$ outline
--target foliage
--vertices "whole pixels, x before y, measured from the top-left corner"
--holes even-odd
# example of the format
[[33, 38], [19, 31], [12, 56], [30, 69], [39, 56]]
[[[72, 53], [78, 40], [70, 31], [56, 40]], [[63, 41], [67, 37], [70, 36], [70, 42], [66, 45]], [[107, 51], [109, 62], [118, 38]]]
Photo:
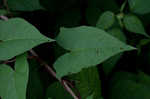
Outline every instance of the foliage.
[[[96, 65], [100, 63], [101, 63], [109, 58], [114, 55], [124, 51], [133, 50], [134, 48], [130, 46], [126, 45], [117, 39], [116, 39], [110, 35], [109, 35], [104, 31], [101, 30], [97, 28], [84, 26], [80, 26], [82, 27], [71, 28], [69, 29], [65, 28], [61, 28], [60, 31], [60, 32], [56, 40], [60, 46], [61, 45], [64, 48], [71, 51], [63, 56], [57, 59], [54, 65], [55, 68], [57, 73], [57, 76], [60, 77], [67, 75], [69, 73], [74, 73], [78, 72], [83, 68]], [[109, 45], [110, 44], [112, 45]], [[110, 49], [112, 50], [109, 50]]]
[[28, 72], [29, 72], [27, 60], [26, 59], [27, 55], [25, 53], [24, 55], [18, 56], [16, 59], [15, 67], [15, 71], [13, 70], [8, 66], [4, 64], [1, 65], [0, 72], [0, 76], [1, 80], [0, 85], [0, 95], [2, 98], [3, 99], [13, 99], [11, 98], [17, 99], [22, 98], [20, 99], [25, 99], [26, 97], [26, 90], [28, 79]]
[[[0, 35], [1, 44], [0, 45], [0, 51], [1, 57], [0, 55], [0, 60], [7, 60], [25, 52], [30, 49], [42, 43], [54, 41], [40, 34], [40, 32], [34, 27], [22, 19], [16, 18], [12, 18], [14, 19], [9, 19], [9, 20], [5, 22], [6, 21], [1, 21], [0, 24], [1, 29], [0, 32], [1, 32]], [[9, 29], [7, 28], [10, 27]], [[11, 49], [14, 48], [16, 49]], [[7, 56], [6, 54], [7, 52]], [[15, 29], [16, 28], [18, 29]]]
[[150, 37], [150, 29], [149, 31], [150, 22], [148, 18], [150, 17], [150, 0], [0, 0], [0, 99], [106, 99], [150, 99], [149, 89], [150, 85], [150, 61], [149, 63], [150, 55], [149, 51]]

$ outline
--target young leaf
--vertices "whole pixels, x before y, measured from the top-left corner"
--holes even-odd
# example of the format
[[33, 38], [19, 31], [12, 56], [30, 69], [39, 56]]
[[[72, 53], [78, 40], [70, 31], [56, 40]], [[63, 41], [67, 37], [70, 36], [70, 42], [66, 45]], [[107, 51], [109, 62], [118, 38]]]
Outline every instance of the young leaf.
[[138, 17], [134, 15], [125, 15], [124, 20], [123, 18], [123, 22], [124, 24], [126, 29], [131, 32], [139, 34], [144, 35], [148, 37], [149, 37], [146, 33], [144, 27], [142, 23]]
[[19, 18], [12, 18], [14, 19], [10, 19], [7, 21], [0, 21], [0, 41], [1, 39], [0, 46], [0, 60], [6, 60], [23, 53], [38, 45], [46, 42], [50, 42], [55, 41], [51, 39], [44, 36], [33, 26], [24, 20]]
[[96, 26], [97, 27], [101, 29], [108, 29], [114, 24], [115, 20], [115, 16], [113, 12], [107, 11], [103, 13], [98, 20]]
[[70, 50], [70, 52], [58, 58], [56, 62], [54, 64], [54, 68], [55, 68], [57, 73], [57, 77], [61, 77], [69, 74], [70, 73], [76, 73], [80, 71], [81, 71], [82, 68], [85, 68], [96, 65], [103, 62], [104, 61], [112, 56], [113, 56], [121, 52], [131, 50], [136, 49], [130, 46], [125, 44], [119, 40], [110, 35], [104, 31], [100, 29], [93, 27], [83, 26], [79, 26], [81, 27], [69, 28], [61, 28], [60, 32], [57, 38], [57, 43], [64, 48], [68, 50]]
[[26, 59], [27, 55], [25, 53], [24, 55], [18, 56], [16, 59], [15, 67], [15, 71], [7, 65], [3, 64], [0, 65], [0, 95], [2, 98], [3, 99], [26, 99], [26, 90], [28, 79], [28, 63]]
[[40, 5], [40, 1], [38, 0], [7, 0], [8, 4], [8, 6], [11, 10], [18, 11], [32, 11], [36, 10], [45, 9]]
[[139, 14], [145, 14], [150, 12], [150, 6], [149, 8], [150, 4], [150, 0], [143, 0], [145, 1], [141, 0], [128, 0], [130, 8], [131, 11], [136, 13]]

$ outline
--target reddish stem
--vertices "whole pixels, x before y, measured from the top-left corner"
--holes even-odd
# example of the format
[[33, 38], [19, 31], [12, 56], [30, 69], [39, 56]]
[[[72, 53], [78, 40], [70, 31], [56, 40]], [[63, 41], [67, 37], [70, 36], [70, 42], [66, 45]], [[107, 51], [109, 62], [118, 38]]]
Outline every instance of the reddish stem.
[[5, 16], [1, 15], [0, 18], [6, 21], [9, 19]]
[[78, 98], [69, 86], [68, 86], [66, 81], [61, 79], [58, 79], [56, 76], [56, 74], [50, 66], [41, 59], [40, 58], [33, 50], [30, 50], [30, 53], [34, 56], [36, 60], [44, 66], [48, 72], [60, 82], [64, 87], [67, 92], [70, 93], [71, 96], [75, 99], [81, 99], [79, 98]]
[[[40, 58], [33, 50], [30, 50], [30, 52], [37, 61], [45, 67], [47, 71], [61, 83], [64, 87], [68, 93], [70, 93], [71, 96], [75, 99], [81, 99], [77, 96], [76, 95], [69, 86], [68, 86], [66, 81], [61, 79], [58, 79], [56, 76], [56, 74], [53, 70], [46, 62], [41, 59]], [[5, 16], [0, 16], [0, 18], [6, 21], [9, 19]], [[13, 61], [15, 61], [14, 59]], [[8, 61], [7, 60], [7, 62], [8, 62]], [[11, 60], [11, 62], [12, 62], [12, 61]]]

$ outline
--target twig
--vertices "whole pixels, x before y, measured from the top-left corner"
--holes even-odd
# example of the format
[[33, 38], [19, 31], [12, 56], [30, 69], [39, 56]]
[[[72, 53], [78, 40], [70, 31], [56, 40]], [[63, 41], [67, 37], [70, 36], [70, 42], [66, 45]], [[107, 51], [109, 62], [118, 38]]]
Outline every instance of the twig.
[[72, 86], [72, 83], [66, 80], [64, 80], [67, 84], [71, 86], [72, 89], [73, 87], [76, 91], [77, 95], [79, 98], [80, 99], [81, 99], [81, 96], [79, 90], [77, 89], [76, 88], [73, 84]]
[[0, 18], [6, 21], [8, 20], [8, 17], [1, 15], [0, 14]]
[[[61, 79], [58, 79], [56, 76], [56, 74], [53, 70], [46, 62], [41, 59], [40, 58], [33, 50], [30, 50], [30, 52], [37, 61], [44, 66], [49, 73], [54, 77], [63, 85], [66, 90], [67, 92], [68, 90], [68, 94], [69, 92], [71, 96], [75, 99], [81, 99], [76, 96], [76, 95], [69, 86], [68, 86], [66, 81]], [[0, 16], [0, 18], [6, 21], [9, 19], [5, 16]], [[15, 61], [14, 59], [13, 61]], [[7, 62], [8, 62], [8, 61], [7, 60]], [[12, 62], [12, 61], [11, 60], [11, 62]]]
[[[45, 65], [46, 70], [48, 70], [48, 71], [51, 75], [57, 79], [56, 74], [52, 69], [53, 68], [49, 68], [51, 67], [47, 64], [41, 59], [39, 57], [33, 50], [30, 50], [30, 52], [38, 62], [42, 64], [44, 67]], [[59, 79], [58, 79], [59, 81], [61, 80]]]
[[61, 79], [58, 79], [56, 76], [56, 74], [50, 66], [41, 59], [40, 58], [33, 50], [30, 50], [30, 53], [34, 56], [36, 60], [44, 66], [48, 72], [60, 82], [64, 87], [67, 92], [70, 93], [71, 96], [75, 99], [81, 99], [79, 98], [78, 98], [69, 86], [68, 86], [66, 81]]
[[70, 87], [68, 86], [66, 81], [64, 80], [62, 80], [62, 82], [64, 86], [64, 87], [74, 98], [75, 99], [81, 99], [76, 96], [75, 95]]
[[11, 59], [13, 60], [4, 61], [3, 64], [5, 64], [12, 63], [16, 61], [16, 59]]
[[[5, 64], [12, 63], [16, 61], [16, 59], [14, 57], [13, 59], [4, 61], [1, 61], [0, 63]], [[35, 57], [31, 56], [28, 56], [28, 59], [33, 59]]]

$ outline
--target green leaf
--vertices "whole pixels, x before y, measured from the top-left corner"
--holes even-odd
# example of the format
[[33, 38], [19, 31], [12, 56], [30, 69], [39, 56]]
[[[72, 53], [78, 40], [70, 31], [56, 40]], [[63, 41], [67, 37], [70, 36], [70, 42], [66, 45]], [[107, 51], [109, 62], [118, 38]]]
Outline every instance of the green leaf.
[[146, 74], [143, 72], [139, 72], [138, 77], [138, 81], [141, 83], [150, 87], [150, 76]]
[[98, 20], [96, 26], [97, 27], [101, 29], [109, 29], [115, 22], [115, 16], [113, 12], [107, 11], [103, 13]]
[[141, 0], [128, 0], [130, 8], [131, 11], [136, 13], [139, 14], [145, 14], [150, 12], [150, 6], [149, 8], [150, 4], [150, 0], [143, 0], [145, 1]]
[[29, 78], [27, 92], [27, 99], [42, 99], [44, 96], [45, 95], [44, 88], [43, 84], [40, 78], [39, 69], [39, 65], [35, 60], [34, 62], [33, 60], [29, 62]]
[[108, 96], [111, 97], [108, 99], [150, 99], [150, 95], [149, 93], [150, 89], [149, 89], [150, 87], [148, 87], [144, 85], [128, 80], [126, 81], [120, 81], [113, 86], [111, 92], [112, 93]]
[[79, 26], [81, 27], [69, 28], [61, 28], [60, 32], [57, 38], [57, 43], [64, 48], [70, 51], [57, 59], [57, 60], [54, 64], [54, 68], [55, 68], [57, 73], [57, 77], [61, 77], [69, 74], [70, 73], [76, 73], [80, 71], [81, 71], [82, 68], [85, 68], [99, 64], [111, 57], [121, 52], [136, 49], [132, 47], [123, 43], [117, 39], [110, 35], [104, 31], [100, 29], [93, 27], [83, 26]]
[[120, 28], [114, 27], [114, 28], [107, 30], [107, 33], [113, 36], [119, 40], [125, 43], [126, 43], [126, 37], [124, 33]]
[[125, 72], [119, 72], [121, 73], [117, 73], [117, 75], [113, 77], [113, 83], [110, 84], [110, 88], [109, 91], [110, 89], [109, 99], [148, 99], [150, 98], [150, 94], [149, 93], [150, 89], [149, 89], [150, 87], [138, 81], [139, 77], [140, 76], [137, 76], [134, 74], [129, 73]]
[[[102, 67], [103, 65], [103, 69], [106, 75], [107, 74], [108, 75], [112, 70], [115, 66], [122, 55], [122, 53], [121, 53], [119, 54], [118, 54], [110, 58], [104, 62], [103, 61]], [[126, 38], [124, 34], [121, 30], [122, 29], [117, 28], [113, 28], [107, 31], [110, 35], [111, 35], [117, 38], [121, 41], [125, 43], [126, 43]]]
[[74, 99], [72, 97], [64, 88], [59, 82], [56, 82], [52, 84], [48, 87], [46, 94], [46, 99], [49, 97], [51, 97], [53, 99]]
[[138, 48], [138, 54], [141, 54], [142, 50], [142, 47], [150, 43], [150, 39], [146, 38], [148, 39], [143, 39], [139, 41], [139, 44], [137, 44], [136, 48]]
[[122, 53], [121, 53], [119, 54], [118, 54], [114, 56], [113, 56], [107, 60], [102, 63], [103, 70], [106, 75], [108, 75], [113, 69], [117, 64], [117, 63], [121, 57], [122, 55]]
[[103, 11], [109, 11], [107, 10], [112, 11], [117, 11], [118, 7], [119, 8], [117, 4], [117, 3], [112, 0], [87, 0], [87, 6], [86, 13], [86, 17], [88, 24], [93, 25], [91, 26], [95, 26], [97, 21], [98, 20], [100, 15], [102, 12]]
[[91, 95], [86, 98], [87, 99], [93, 99], [93, 95]]
[[144, 35], [148, 37], [149, 37], [146, 33], [143, 25], [141, 21], [137, 16], [133, 15], [125, 15], [123, 21], [124, 24], [126, 29], [130, 32], [131, 32], [139, 34]]
[[[91, 95], [86, 98], [87, 99], [94, 99], [93, 96], [94, 95]], [[97, 98], [100, 99], [104, 99], [101, 97]]]
[[15, 67], [15, 71], [7, 65], [3, 64], [0, 65], [0, 95], [2, 98], [3, 99], [26, 99], [26, 90], [28, 79], [28, 63], [26, 59], [27, 55], [25, 53], [24, 55], [18, 56], [16, 59]]
[[6, 60], [23, 53], [38, 45], [46, 42], [50, 42], [55, 41], [51, 39], [46, 37], [41, 34], [40, 33], [36, 28], [24, 20], [19, 18], [12, 18], [14, 19], [10, 19], [7, 21], [0, 21], [0, 41], [1, 39], [0, 46], [0, 60]]
[[150, 39], [144, 39], [140, 40], [138, 47], [139, 46], [143, 46], [148, 44], [149, 42], [150, 44]]
[[115, 72], [115, 73], [111, 79], [110, 83], [110, 87], [114, 85], [115, 83], [116, 85], [116, 82], [120, 81], [124, 81], [128, 80], [135, 81], [137, 80], [137, 76], [135, 74], [128, 72], [123, 72], [119, 71], [121, 72]]
[[84, 69], [78, 73], [74, 75], [71, 77], [73, 81], [75, 81], [76, 88], [78, 89], [81, 95], [82, 99], [86, 99], [87, 97], [88, 96], [92, 94], [92, 98], [93, 97], [92, 99], [100, 99], [98, 98], [101, 97], [101, 83], [99, 77], [99, 73], [97, 67], [92, 67], [90, 68]]
[[40, 5], [40, 1], [38, 0], [7, 0], [8, 4], [8, 6], [11, 10], [18, 11], [32, 11], [36, 10], [45, 9]]

